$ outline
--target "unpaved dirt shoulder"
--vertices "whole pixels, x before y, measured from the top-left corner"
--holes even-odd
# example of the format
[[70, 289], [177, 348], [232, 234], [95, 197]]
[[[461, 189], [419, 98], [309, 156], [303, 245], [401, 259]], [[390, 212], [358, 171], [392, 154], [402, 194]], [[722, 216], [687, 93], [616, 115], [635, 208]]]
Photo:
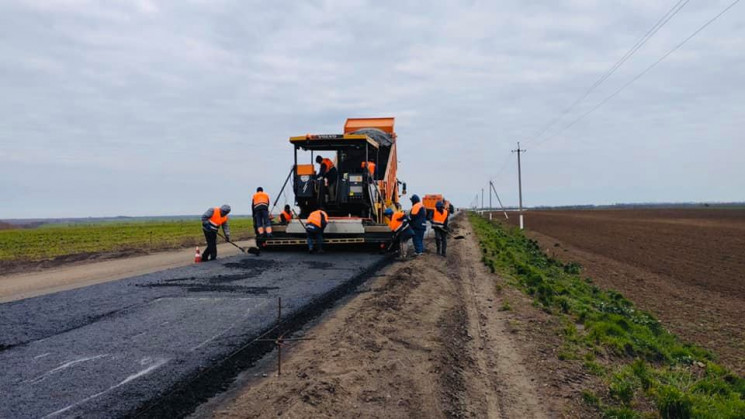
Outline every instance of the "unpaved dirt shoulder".
[[[291, 344], [283, 359], [283, 376], [258, 379], [233, 392], [233, 396], [208, 412], [202, 411], [196, 415], [225, 418], [242, 417], [427, 417], [529, 417], [586, 416], [579, 393], [584, 378], [577, 365], [557, 360], [555, 350], [560, 341], [555, 324], [520, 294], [497, 286], [499, 278], [484, 271], [478, 246], [464, 217], [455, 222], [455, 235], [464, 235], [464, 240], [453, 240], [447, 260], [431, 253], [387, 268], [360, 293], [305, 333], [314, 339]], [[498, 310], [508, 298], [511, 311]]]
[[[190, 247], [179, 250], [166, 251], [145, 255], [131, 255], [100, 261], [79, 261], [64, 266], [42, 269], [31, 269], [27, 273], [0, 274], [0, 303], [19, 300], [126, 278], [136, 276], [187, 265], [193, 263], [195, 251], [194, 247]], [[218, 244], [218, 257], [226, 257], [240, 254], [240, 250], [227, 243]], [[241, 246], [247, 246], [252, 245], [253, 241], [236, 242]]]

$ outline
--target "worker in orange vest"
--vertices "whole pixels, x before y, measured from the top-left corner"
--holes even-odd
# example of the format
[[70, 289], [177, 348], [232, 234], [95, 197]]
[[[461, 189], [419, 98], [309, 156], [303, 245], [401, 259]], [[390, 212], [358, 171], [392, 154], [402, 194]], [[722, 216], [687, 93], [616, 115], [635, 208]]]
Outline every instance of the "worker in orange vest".
[[408, 240], [412, 238], [414, 234], [409, 224], [409, 219], [405, 212], [399, 209], [394, 212], [392, 208], [387, 208], [383, 214], [389, 219], [388, 223], [389, 227], [394, 234], [392, 238], [391, 248], [396, 248], [399, 253], [399, 258], [404, 259], [406, 258], [407, 250], [406, 252]]
[[259, 237], [265, 235], [270, 238], [272, 234], [272, 229], [269, 216], [269, 211], [270, 199], [268, 194], [264, 192], [262, 187], [258, 187], [257, 192], [253, 195], [252, 202], [253, 215], [256, 231]]
[[280, 220], [281, 224], [287, 224], [291, 221], [293, 217], [290, 205], [285, 205], [283, 210], [280, 214]]
[[204, 262], [216, 259], [217, 255], [217, 245], [216, 243], [218, 230], [222, 226], [226, 241], [230, 242], [230, 231], [228, 223], [228, 215], [232, 208], [226, 204], [219, 207], [210, 208], [201, 216], [203, 231], [207, 242], [207, 246], [201, 256], [201, 261]]
[[306, 221], [306, 228], [308, 248], [308, 253], [315, 253], [313, 252], [323, 253], [323, 233], [328, 223], [328, 216], [326, 212], [321, 209], [319, 209], [310, 213]]
[[426, 231], [427, 213], [426, 209], [420, 199], [418, 195], [414, 194], [411, 198], [412, 207], [409, 213], [409, 218], [411, 221], [411, 227], [414, 233], [413, 239], [413, 243], [415, 251], [415, 257], [424, 253], [424, 236]]
[[443, 256], [446, 256], [449, 211], [445, 208], [445, 204], [441, 201], [437, 201], [435, 205], [435, 209], [430, 220], [432, 226], [435, 233], [435, 240], [437, 249], [437, 253]]
[[360, 164], [363, 169], [366, 168], [368, 169], [371, 179], [374, 180], [375, 178], [375, 172], [376, 164], [372, 161], [364, 161]]
[[338, 172], [332, 161], [320, 155], [316, 157], [316, 161], [319, 165], [319, 170], [317, 178], [320, 182], [319, 193], [319, 202], [322, 206], [326, 201], [325, 199], [327, 195], [331, 198], [335, 198], [335, 187], [337, 180]]

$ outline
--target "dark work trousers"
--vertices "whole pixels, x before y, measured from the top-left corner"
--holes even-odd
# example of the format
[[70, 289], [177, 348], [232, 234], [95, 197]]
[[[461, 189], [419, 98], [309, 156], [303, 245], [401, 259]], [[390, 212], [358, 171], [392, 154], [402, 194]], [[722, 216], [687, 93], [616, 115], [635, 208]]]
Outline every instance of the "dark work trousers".
[[203, 230], [207, 242], [207, 246], [201, 256], [202, 261], [214, 260], [217, 256], [217, 232], [213, 231], [209, 231]]
[[415, 251], [416, 254], [420, 254], [424, 252], [424, 236], [426, 231], [425, 229], [419, 230], [413, 230], [414, 234], [413, 238], [412, 238]]
[[434, 228], [435, 236], [435, 240], [437, 248], [437, 253], [446, 256], [447, 240], [447, 233], [443, 230], [439, 228]]
[[407, 227], [402, 231], [397, 234], [396, 235], [391, 246], [392, 249], [398, 249], [399, 255], [404, 258], [406, 255], [404, 251], [407, 242], [412, 238], [414, 234], [411, 228]]
[[306, 226], [307, 238], [307, 242], [309, 251], [318, 251], [322, 250], [323, 246], [323, 230], [314, 225], [308, 224]]
[[[328, 201], [324, 197], [329, 196], [329, 200], [331, 199], [330, 194], [330, 190], [334, 190], [337, 179], [337, 175], [338, 173], [336, 168], [332, 168], [331, 170], [323, 175], [323, 179], [326, 179], [328, 182], [328, 188], [323, 181], [320, 183], [319, 192], [320, 204], [322, 204]], [[333, 198], [336, 198], [335, 193]]]
[[259, 234], [266, 234], [267, 230], [266, 229], [271, 227], [268, 209], [256, 209], [253, 214], [256, 224], [256, 229]]

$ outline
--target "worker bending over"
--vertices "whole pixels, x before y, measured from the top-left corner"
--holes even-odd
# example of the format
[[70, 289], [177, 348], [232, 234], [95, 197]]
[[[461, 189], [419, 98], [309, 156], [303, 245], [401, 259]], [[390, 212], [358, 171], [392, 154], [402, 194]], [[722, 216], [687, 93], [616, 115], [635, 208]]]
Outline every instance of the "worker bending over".
[[315, 253], [313, 252], [323, 253], [323, 234], [328, 222], [328, 216], [321, 208], [310, 213], [306, 221], [306, 228], [308, 248], [308, 253]]
[[271, 238], [272, 230], [269, 217], [269, 211], [270, 199], [268, 194], [264, 192], [262, 187], [258, 187], [257, 192], [253, 195], [252, 202], [253, 217], [256, 224], [256, 231], [259, 236], [265, 235]]
[[427, 219], [426, 210], [417, 194], [411, 196], [412, 207], [409, 214], [412, 229], [414, 234], [413, 239], [413, 243], [415, 251], [415, 257], [421, 255], [424, 251], [424, 237], [426, 230], [426, 225]]
[[448, 226], [448, 221], [449, 211], [445, 208], [445, 204], [441, 201], [437, 201], [435, 207], [436, 207], [433, 213], [430, 221], [435, 233], [435, 240], [437, 249], [437, 253], [446, 257]]
[[290, 205], [285, 205], [283, 210], [280, 214], [280, 222], [285, 225], [289, 223], [292, 219], [293, 217]]
[[332, 199], [336, 195], [330, 192], [336, 191], [334, 187], [338, 177], [338, 173], [332, 161], [319, 155], [316, 157], [316, 161], [319, 165], [319, 173], [317, 179], [321, 180], [319, 190], [319, 199], [321, 204], [323, 204], [327, 195]]
[[201, 216], [202, 225], [207, 244], [205, 249], [201, 256], [201, 261], [204, 262], [216, 259], [217, 255], [217, 246], [216, 242], [217, 236], [220, 226], [222, 226], [226, 241], [230, 242], [230, 231], [228, 223], [228, 215], [232, 208], [226, 204], [219, 207], [210, 208]]
[[406, 259], [407, 250], [407, 242], [414, 234], [411, 228], [408, 216], [401, 210], [394, 211], [388, 207], [384, 212], [384, 215], [389, 219], [388, 226], [394, 234], [392, 240], [391, 247], [398, 249], [400, 259]]

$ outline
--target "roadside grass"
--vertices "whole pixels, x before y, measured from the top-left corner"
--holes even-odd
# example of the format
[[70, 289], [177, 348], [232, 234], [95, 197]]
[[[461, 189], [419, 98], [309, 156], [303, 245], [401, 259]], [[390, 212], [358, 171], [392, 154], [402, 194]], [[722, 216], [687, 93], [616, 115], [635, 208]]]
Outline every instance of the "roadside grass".
[[536, 306], [562, 319], [564, 344], [557, 353], [561, 360], [580, 359], [588, 373], [601, 377], [607, 387], [605, 394], [583, 393], [583, 400], [600, 410], [605, 417], [622, 418], [646, 417], [650, 414], [664, 418], [745, 418], [745, 379], [716, 364], [713, 354], [699, 347], [685, 343], [668, 331], [650, 314], [635, 308], [634, 304], [615, 291], [603, 290], [592, 284], [592, 279], [581, 277], [581, 266], [575, 263], [564, 264], [544, 254], [536, 242], [529, 239], [516, 228], [508, 228], [472, 213], [469, 217], [480, 244], [483, 262], [493, 272], [499, 273], [511, 284], [531, 296]]
[[[33, 229], [0, 230], [0, 262], [35, 262], [53, 259], [57, 257], [81, 254], [105, 253], [138, 250], [148, 251], [175, 248], [203, 243], [204, 239], [199, 220], [189, 221], [184, 220], [172, 221], [153, 221], [81, 223], [58, 225], [46, 225]], [[244, 239], [253, 233], [251, 218], [235, 218], [230, 219], [231, 233], [234, 239]]]

